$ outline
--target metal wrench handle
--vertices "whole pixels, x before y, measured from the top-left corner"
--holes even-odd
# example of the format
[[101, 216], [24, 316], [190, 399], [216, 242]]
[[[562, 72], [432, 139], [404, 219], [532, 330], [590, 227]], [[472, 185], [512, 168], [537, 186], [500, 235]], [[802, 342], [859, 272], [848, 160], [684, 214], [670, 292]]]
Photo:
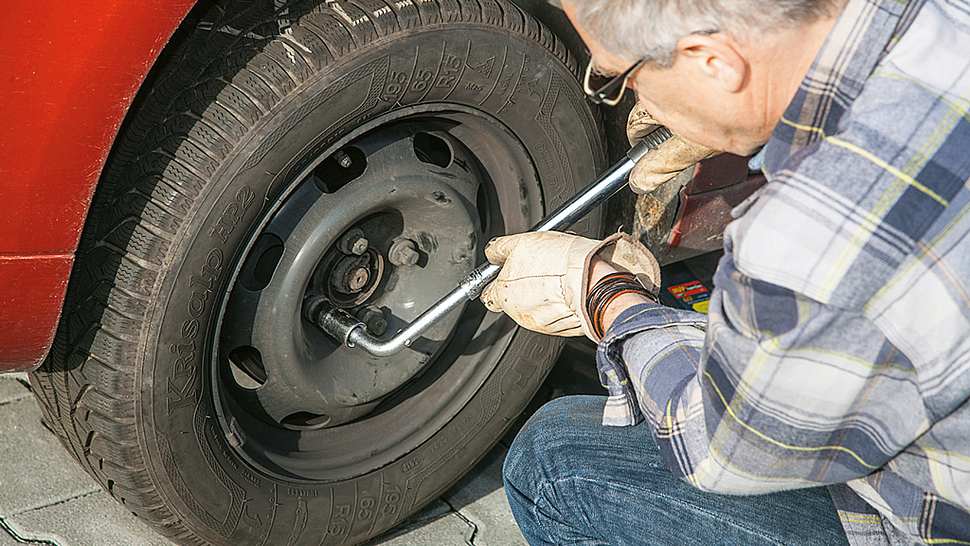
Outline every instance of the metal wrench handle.
[[[323, 308], [314, 312], [312, 317], [323, 330], [348, 347], [358, 347], [376, 356], [390, 356], [404, 349], [441, 318], [467, 301], [477, 299], [485, 287], [495, 279], [501, 270], [501, 266], [487, 263], [478, 267], [467, 275], [457, 287], [420, 315], [405, 328], [390, 338], [383, 340], [371, 336], [363, 323], [342, 309], [334, 308]], [[566, 228], [582, 218], [625, 186], [627, 177], [635, 165], [642, 157], [672, 136], [668, 129], [661, 127], [651, 133], [627, 152], [626, 157], [580, 192], [538, 223], [531, 231], [552, 231]]]

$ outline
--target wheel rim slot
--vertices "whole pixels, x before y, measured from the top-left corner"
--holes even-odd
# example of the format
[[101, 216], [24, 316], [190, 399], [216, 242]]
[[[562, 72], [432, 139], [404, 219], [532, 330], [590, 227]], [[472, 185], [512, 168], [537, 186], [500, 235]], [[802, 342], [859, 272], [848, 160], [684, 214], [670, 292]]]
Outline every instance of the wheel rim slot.
[[228, 357], [231, 368], [231, 373], [236, 384], [246, 390], [257, 390], [265, 384], [267, 377], [265, 369], [262, 361], [262, 356], [257, 348], [250, 346], [239, 346], [230, 351]]
[[452, 148], [446, 140], [433, 134], [425, 132], [419, 132], [413, 136], [413, 147], [415, 155], [419, 160], [425, 163], [435, 165], [442, 168], [446, 168], [450, 166], [454, 156]]
[[367, 156], [362, 150], [354, 146], [348, 146], [338, 150], [329, 156], [313, 170], [314, 181], [319, 189], [325, 193], [334, 193], [338, 191], [349, 183], [363, 175], [367, 168]]

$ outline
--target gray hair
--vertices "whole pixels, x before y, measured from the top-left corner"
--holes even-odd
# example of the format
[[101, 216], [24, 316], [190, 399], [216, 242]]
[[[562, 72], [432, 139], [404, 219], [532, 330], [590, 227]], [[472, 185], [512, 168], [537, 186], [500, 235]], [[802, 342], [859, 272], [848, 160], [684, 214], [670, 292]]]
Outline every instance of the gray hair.
[[641, 59], [660, 67], [668, 67], [673, 63], [678, 40], [692, 34], [728, 33], [736, 37], [794, 27], [833, 14], [844, 5], [845, 0], [569, 0], [575, 5], [578, 22], [612, 53], [632, 61]]

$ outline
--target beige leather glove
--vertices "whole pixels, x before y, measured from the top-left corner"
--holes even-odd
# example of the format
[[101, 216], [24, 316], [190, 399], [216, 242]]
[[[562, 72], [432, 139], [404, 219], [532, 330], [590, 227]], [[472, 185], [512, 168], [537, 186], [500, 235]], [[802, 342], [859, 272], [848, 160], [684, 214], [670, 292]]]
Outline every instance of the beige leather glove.
[[[636, 164], [629, 177], [629, 185], [636, 193], [643, 194], [651, 192], [664, 183], [672, 179], [679, 173], [700, 161], [718, 153], [714, 150], [688, 141], [676, 135], [660, 146], [646, 155]], [[638, 102], [631, 112], [627, 123], [627, 136], [632, 146], [659, 125], [644, 107]]]
[[503, 265], [500, 275], [483, 292], [481, 298], [488, 309], [495, 312], [504, 312], [523, 327], [541, 333], [558, 336], [573, 336], [586, 335], [596, 341], [585, 307], [586, 295], [590, 287], [590, 264], [594, 257], [603, 259], [617, 269], [635, 273], [642, 285], [656, 295], [659, 289], [660, 271], [657, 261], [643, 245], [628, 235], [617, 234], [601, 242], [562, 232], [538, 232], [496, 238], [484, 249], [490, 263]]

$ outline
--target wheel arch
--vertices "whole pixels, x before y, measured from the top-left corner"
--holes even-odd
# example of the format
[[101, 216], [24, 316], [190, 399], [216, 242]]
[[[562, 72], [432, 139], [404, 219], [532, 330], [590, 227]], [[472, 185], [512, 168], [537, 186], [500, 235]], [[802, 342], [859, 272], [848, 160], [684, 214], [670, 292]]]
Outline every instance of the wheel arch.
[[95, 189], [126, 116], [165, 47], [196, 5], [198, 0], [177, 0], [151, 4], [136, 0], [80, 0], [49, 10], [38, 10], [31, 0], [14, 0], [6, 4], [0, 28], [0, 50], [4, 51], [4, 72], [12, 76], [0, 88], [0, 102], [7, 107], [7, 130], [0, 138], [0, 170], [4, 175], [0, 204], [0, 344], [0, 372], [33, 368], [46, 357], [58, 322], [75, 253]]

